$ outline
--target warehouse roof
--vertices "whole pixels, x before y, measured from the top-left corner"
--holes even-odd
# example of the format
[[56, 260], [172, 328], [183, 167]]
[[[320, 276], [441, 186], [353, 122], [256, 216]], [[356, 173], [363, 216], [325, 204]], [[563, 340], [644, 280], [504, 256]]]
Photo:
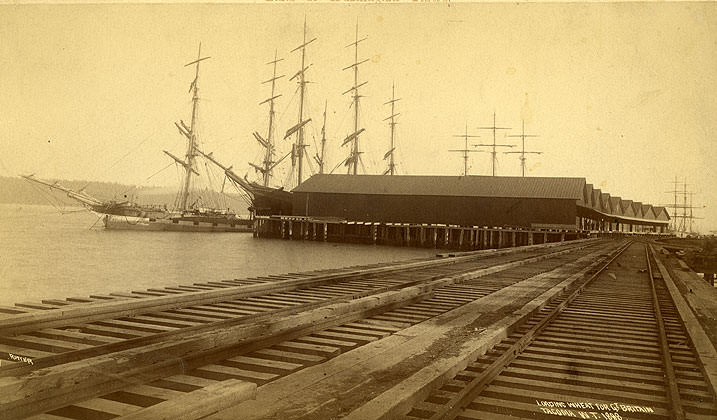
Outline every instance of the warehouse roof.
[[612, 197], [612, 195], [609, 199], [610, 201], [610, 205], [612, 213], [617, 215], [621, 215], [624, 213], [623, 212], [621, 204], [621, 197]]
[[582, 200], [586, 182], [584, 178], [524, 177], [460, 176], [411, 176], [322, 174], [313, 176], [292, 191], [297, 192], [365, 194], [389, 195], [475, 196], [484, 197], [529, 198], [568, 199]]
[[658, 220], [670, 220], [670, 217], [665, 207], [653, 207], [653, 210], [655, 215]]

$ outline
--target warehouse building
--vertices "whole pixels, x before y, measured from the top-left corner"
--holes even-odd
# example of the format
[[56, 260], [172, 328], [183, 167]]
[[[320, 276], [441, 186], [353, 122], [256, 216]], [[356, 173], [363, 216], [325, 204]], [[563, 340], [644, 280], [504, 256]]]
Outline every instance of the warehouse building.
[[587, 183], [584, 178], [457, 176], [322, 175], [314, 175], [292, 191], [293, 216], [326, 217], [361, 222], [428, 224], [443, 224], [459, 226], [476, 226], [633, 232], [666, 232], [669, 219], [666, 209], [611, 196]]

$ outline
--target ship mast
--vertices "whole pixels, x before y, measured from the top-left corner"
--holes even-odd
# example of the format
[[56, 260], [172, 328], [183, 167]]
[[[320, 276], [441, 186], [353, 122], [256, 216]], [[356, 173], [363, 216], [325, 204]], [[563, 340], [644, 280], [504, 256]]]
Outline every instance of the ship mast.
[[306, 66], [306, 46], [317, 39], [315, 38], [308, 41], [306, 39], [307, 32], [306, 19], [305, 17], [303, 31], [303, 43], [290, 52], [301, 50], [301, 69], [289, 80], [293, 80], [298, 77], [299, 91], [300, 95], [298, 121], [296, 125], [288, 129], [284, 138], [288, 138], [295, 133], [296, 137], [292, 152], [292, 174], [295, 167], [297, 168], [297, 186], [303, 182], [303, 163], [306, 145], [304, 139], [304, 127], [311, 119], [303, 120], [305, 88], [308, 82], [305, 77], [305, 73], [311, 65]]
[[281, 75], [277, 76], [277, 63], [284, 59], [277, 58], [277, 52], [275, 49], [275, 55], [274, 60], [265, 64], [273, 64], [273, 73], [271, 78], [262, 82], [262, 84], [271, 83], [271, 94], [269, 98], [261, 102], [259, 106], [269, 102], [269, 121], [266, 139], [262, 138], [258, 132], [253, 133], [254, 137], [265, 149], [264, 159], [261, 167], [250, 163], [256, 170], [262, 173], [263, 186], [268, 186], [271, 178], [273, 169], [276, 165], [275, 159], [274, 132], [275, 104], [275, 100], [283, 95], [275, 95], [276, 81], [286, 75]]
[[324, 174], [325, 154], [325, 147], [327, 139], [326, 138], [326, 119], [327, 105], [327, 101], [325, 101], [325, 107], [323, 115], [323, 122], [321, 132], [321, 143], [320, 154], [315, 155], [315, 159], [318, 165], [319, 169], [319, 174]]
[[358, 66], [368, 61], [368, 59], [358, 62], [358, 44], [368, 38], [365, 37], [359, 40], [358, 35], [358, 22], [357, 22], [354, 42], [345, 47], [354, 47], [354, 63], [342, 70], [347, 70], [353, 68], [354, 72], [354, 85], [342, 94], [353, 92], [354, 122], [354, 131], [344, 139], [342, 146], [351, 143], [351, 149], [346, 162], [349, 174], [357, 175], [358, 170], [358, 165], [361, 153], [359, 147], [359, 136], [365, 129], [359, 129], [359, 100], [361, 96], [359, 93], [359, 88], [368, 82], [358, 83]]
[[465, 130], [464, 134], [457, 135], [453, 135], [453, 137], [460, 137], [464, 139], [464, 149], [452, 149], [448, 151], [453, 152], [461, 152], [463, 155], [464, 167], [463, 176], [467, 176], [469, 171], [469, 164], [468, 166], [469, 158], [469, 153], [474, 152], [485, 152], [481, 150], [469, 149], [468, 146], [468, 138], [478, 138], [481, 136], [475, 135], [468, 135], [468, 126], [466, 122]]
[[395, 103], [401, 99], [399, 98], [395, 98], [395, 84], [392, 84], [392, 99], [385, 103], [383, 105], [391, 104], [391, 115], [383, 120], [390, 120], [389, 124], [390, 128], [391, 135], [390, 140], [390, 147], [388, 152], [384, 156], [384, 160], [389, 159], [388, 167], [384, 174], [394, 175], [396, 166], [394, 158], [395, 146], [395, 127], [397, 123], [394, 119], [401, 114], [399, 113], [395, 113]]
[[493, 131], [493, 144], [473, 144], [478, 147], [483, 146], [493, 147], [491, 152], [492, 156], [492, 176], [495, 176], [495, 169], [497, 161], [497, 154], [496, 147], [514, 147], [513, 145], [503, 144], [496, 144], [496, 130], [508, 130], [511, 128], [503, 127], [496, 127], [496, 115], [494, 111], [493, 126], [487, 127], [479, 127], [479, 129], [488, 129]]
[[184, 161], [166, 151], [163, 151], [185, 168], [184, 182], [180, 193], [179, 204], [179, 210], [183, 211], [187, 210], [187, 203], [191, 181], [191, 173], [198, 174], [194, 167], [194, 163], [196, 155], [197, 139], [197, 118], [199, 99], [198, 89], [199, 67], [200, 62], [211, 57], [201, 57], [201, 42], [199, 45], [197, 60], [191, 62], [185, 65], [185, 67], [195, 65], [195, 77], [190, 86], [190, 92], [192, 92], [192, 114], [190, 126], [188, 128], [184, 122], [180, 120], [180, 124], [175, 123], [179, 130], [188, 140], [188, 146]]
[[539, 137], [536, 135], [525, 134], [525, 125], [523, 119], [522, 124], [522, 134], [518, 135], [510, 135], [507, 137], [520, 137], [522, 140], [522, 151], [515, 151], [503, 152], [506, 154], [520, 154], [520, 158], [522, 171], [522, 176], [525, 177], [526, 161], [525, 154], [540, 154], [543, 152], [531, 151], [525, 151], [525, 137]]

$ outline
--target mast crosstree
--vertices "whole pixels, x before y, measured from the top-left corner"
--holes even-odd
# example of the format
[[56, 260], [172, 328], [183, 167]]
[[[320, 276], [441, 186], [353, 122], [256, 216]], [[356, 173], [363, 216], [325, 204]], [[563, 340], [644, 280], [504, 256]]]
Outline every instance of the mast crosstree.
[[359, 84], [358, 79], [358, 66], [368, 61], [368, 58], [359, 62], [358, 55], [358, 44], [369, 38], [365, 37], [359, 40], [358, 33], [358, 22], [356, 23], [355, 42], [346, 45], [346, 48], [354, 46], [354, 63], [342, 69], [345, 70], [354, 69], [354, 85], [342, 94], [353, 92], [353, 100], [352, 105], [354, 108], [354, 129], [353, 133], [347, 136], [342, 143], [342, 146], [351, 143], [349, 155], [345, 162], [348, 174], [356, 175], [358, 172], [358, 166], [360, 159], [359, 136], [364, 130], [363, 128], [359, 129], [359, 101], [361, 96], [358, 89], [368, 83], [367, 81]]
[[510, 135], [507, 137], [520, 137], [522, 140], [522, 151], [514, 151], [502, 152], [508, 154], [520, 154], [520, 158], [522, 171], [522, 176], [525, 177], [526, 161], [527, 158], [524, 156], [527, 154], [542, 154], [542, 152], [534, 151], [525, 151], [525, 138], [530, 137], [538, 137], [537, 135], [525, 134], [525, 124], [523, 119], [522, 124], [522, 133], [519, 135]]
[[395, 141], [395, 126], [398, 124], [395, 119], [401, 113], [395, 113], [395, 103], [401, 99], [399, 98], [395, 98], [395, 84], [392, 84], [392, 99], [384, 103], [384, 105], [390, 104], [391, 108], [391, 115], [383, 120], [385, 121], [390, 120], [389, 124], [390, 128], [390, 146], [388, 151], [383, 158], [384, 160], [388, 159], [388, 168], [383, 174], [394, 175], [396, 171], [396, 167], [394, 153], [396, 148]]
[[492, 147], [492, 151], [490, 152], [492, 156], [492, 176], [495, 176], [495, 169], [497, 161], [497, 154], [496, 147], [507, 147], [511, 148], [515, 146], [507, 144], [496, 144], [496, 134], [497, 130], [508, 130], [511, 128], [505, 127], [496, 127], [496, 115], [494, 111], [493, 120], [493, 125], [489, 127], [477, 127], [480, 129], [492, 130], [493, 134], [493, 144], [475, 144], [472, 146], [479, 147]]
[[275, 95], [276, 81], [279, 79], [285, 77], [285, 75], [277, 75], [277, 63], [284, 60], [277, 57], [277, 51], [275, 50], [274, 60], [265, 64], [269, 65], [273, 65], [273, 73], [271, 78], [262, 82], [262, 84], [271, 83], [271, 93], [269, 98], [259, 103], [259, 106], [269, 102], [269, 120], [266, 138], [262, 137], [257, 131], [253, 133], [254, 138], [258, 141], [265, 150], [262, 166], [256, 165], [250, 162], [249, 164], [262, 174], [262, 181], [264, 186], [269, 186], [270, 181], [273, 174], [273, 168], [279, 163], [275, 161], [274, 127], [275, 111], [275, 100], [282, 96], [281, 94]]
[[465, 134], [453, 135], [453, 137], [459, 137], [464, 139], [464, 149], [450, 149], [449, 152], [459, 152], [463, 153], [464, 168], [463, 172], [463, 176], [468, 176], [469, 168], [469, 153], [476, 152], [486, 152], [482, 150], [470, 149], [468, 147], [468, 138], [478, 138], [481, 136], [475, 135], [470, 135], [468, 132], [468, 126], [466, 122], [465, 130]]

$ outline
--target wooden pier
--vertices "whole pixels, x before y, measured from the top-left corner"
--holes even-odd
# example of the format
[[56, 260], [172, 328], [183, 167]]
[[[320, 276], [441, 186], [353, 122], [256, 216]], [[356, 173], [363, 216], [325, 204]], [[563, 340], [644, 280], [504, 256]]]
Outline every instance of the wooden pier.
[[420, 224], [373, 222], [359, 222], [327, 218], [318, 218], [299, 216], [256, 216], [253, 236], [264, 238], [278, 238], [292, 240], [307, 240], [331, 242], [356, 243], [445, 249], [466, 251], [534, 245], [587, 238], [591, 232], [556, 228], [537, 229], [477, 226], [470, 227], [439, 224]]
[[[715, 313], [715, 290], [702, 281], [701, 300], [695, 300], [693, 281], [676, 261], [638, 241], [601, 238], [529, 245], [512, 248], [443, 253], [431, 258], [257, 278], [202, 282], [80, 298], [52, 299], [0, 307], [0, 409], [4, 419], [215, 419], [308, 419], [341, 418], [361, 420], [416, 419], [552, 419], [554, 404], [562, 404], [579, 418], [629, 419], [638, 410], [647, 419], [703, 419], [717, 416], [717, 337], [711, 336], [715, 326], [693, 314]], [[292, 233], [306, 234], [306, 220], [301, 228], [289, 223]]]

